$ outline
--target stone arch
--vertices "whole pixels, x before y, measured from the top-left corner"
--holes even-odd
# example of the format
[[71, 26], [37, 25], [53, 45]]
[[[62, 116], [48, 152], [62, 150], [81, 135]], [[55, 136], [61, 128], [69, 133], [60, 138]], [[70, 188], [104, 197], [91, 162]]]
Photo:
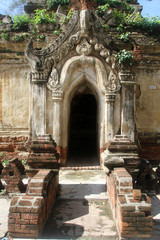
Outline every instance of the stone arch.
[[[104, 81], [105, 83], [107, 80], [107, 72], [105, 67], [101, 61], [98, 58], [90, 56], [86, 56], [80, 55], [82, 56], [77, 56], [73, 57], [66, 62], [63, 67], [61, 73], [60, 79], [60, 83], [62, 86], [62, 90], [65, 91], [65, 90], [71, 82], [76, 80], [76, 76], [74, 76], [72, 75], [78, 71], [76, 70], [79, 70], [79, 74], [88, 74], [89, 77], [95, 80], [96, 83], [98, 88], [101, 90], [99, 91], [105, 91]], [[91, 76], [92, 75], [88, 72], [92, 69], [95, 75]], [[109, 68], [108, 65], [107, 68]], [[78, 73], [77, 76], [78, 78]]]
[[[70, 104], [73, 97], [77, 90], [81, 84], [86, 84], [91, 90], [97, 102], [98, 122], [97, 124], [98, 128], [98, 140], [99, 150], [104, 148], [105, 143], [104, 128], [104, 117], [105, 113], [104, 102], [104, 96], [105, 88], [103, 84], [107, 77], [107, 73], [105, 68], [101, 61], [95, 57], [80, 56], [74, 57], [66, 62], [62, 69], [60, 79], [60, 83], [62, 87], [62, 90], [64, 93], [63, 99], [61, 105], [61, 130], [60, 143], [63, 150], [64, 148], [67, 153], [68, 139], [68, 131], [70, 111]], [[66, 159], [66, 156], [63, 157]]]

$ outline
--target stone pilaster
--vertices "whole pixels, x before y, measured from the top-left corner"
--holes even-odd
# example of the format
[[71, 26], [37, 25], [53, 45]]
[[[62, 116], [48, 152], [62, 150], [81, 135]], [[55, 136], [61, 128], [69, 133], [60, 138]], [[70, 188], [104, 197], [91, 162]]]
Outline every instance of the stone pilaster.
[[37, 136], [42, 135], [46, 133], [46, 84], [41, 82], [42, 83], [33, 83], [32, 88], [33, 100], [32, 115], [32, 138], [35, 139], [36, 139]]
[[105, 119], [106, 135], [106, 140], [105, 138], [106, 142], [107, 142], [112, 139], [113, 139], [114, 135], [114, 105], [116, 94], [114, 93], [106, 93], [105, 96], [106, 105], [105, 106], [105, 115], [106, 115]]
[[53, 135], [55, 142], [56, 140], [57, 146], [60, 146], [60, 139], [61, 129], [60, 125], [61, 121], [61, 103], [63, 96], [63, 91], [59, 90], [57, 91], [52, 91], [53, 108]]
[[135, 103], [134, 96], [134, 88], [135, 82], [134, 75], [129, 71], [125, 71], [120, 73], [121, 87], [121, 134], [127, 136], [133, 143], [135, 140], [135, 123], [134, 125], [135, 120], [135, 116], [134, 111], [135, 111], [134, 104]]

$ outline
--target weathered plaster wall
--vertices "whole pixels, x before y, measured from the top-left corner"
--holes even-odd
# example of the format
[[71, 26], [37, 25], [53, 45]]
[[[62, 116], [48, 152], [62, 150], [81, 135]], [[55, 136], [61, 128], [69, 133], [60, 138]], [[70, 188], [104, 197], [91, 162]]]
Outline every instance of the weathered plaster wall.
[[146, 66], [145, 70], [144, 68], [138, 69], [137, 74], [136, 72], [137, 93], [136, 108], [137, 106], [136, 113], [136, 123], [138, 132], [150, 132], [155, 133], [160, 131], [160, 110], [159, 106], [160, 90], [160, 69], [148, 68]]
[[7, 65], [1, 65], [0, 77], [1, 81], [2, 88], [1, 97], [0, 96], [1, 101], [0, 103], [2, 107], [1, 114], [1, 120], [4, 124], [13, 126], [15, 128], [28, 128], [29, 126], [29, 81], [27, 80], [27, 76], [29, 69], [24, 65], [13, 64], [9, 64]]

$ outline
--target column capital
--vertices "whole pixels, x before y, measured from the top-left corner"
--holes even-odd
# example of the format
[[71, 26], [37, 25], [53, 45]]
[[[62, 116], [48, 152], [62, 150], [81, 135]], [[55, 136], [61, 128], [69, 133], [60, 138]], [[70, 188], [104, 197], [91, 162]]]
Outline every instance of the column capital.
[[135, 84], [135, 74], [133, 73], [129, 70], [122, 70], [124, 71], [120, 72], [120, 83], [123, 84]]
[[105, 101], [108, 102], [114, 102], [116, 97], [116, 94], [114, 93], [105, 93]]
[[46, 84], [48, 79], [48, 72], [42, 72], [44, 71], [40, 72], [38, 71], [36, 72], [31, 72], [31, 79], [32, 83], [38, 84], [38, 83], [42, 84]]
[[52, 100], [55, 101], [61, 101], [63, 97], [63, 91], [59, 91], [61, 90], [57, 91], [52, 91]]

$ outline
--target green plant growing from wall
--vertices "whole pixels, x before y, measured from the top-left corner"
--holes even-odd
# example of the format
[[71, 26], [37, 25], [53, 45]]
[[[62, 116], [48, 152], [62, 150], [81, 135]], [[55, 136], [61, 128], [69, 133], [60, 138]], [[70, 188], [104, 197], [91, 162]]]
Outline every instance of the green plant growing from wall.
[[14, 19], [13, 20], [13, 28], [12, 26], [13, 31], [26, 31], [28, 30], [28, 26], [31, 21], [30, 17], [28, 15], [24, 14], [20, 15], [22, 16], [15, 15]]
[[130, 20], [129, 16], [128, 19], [126, 22], [127, 25], [133, 29], [139, 29], [151, 35], [159, 35], [160, 33], [160, 17], [142, 17], [138, 12], [133, 20]]
[[133, 52], [125, 50], [124, 48], [123, 50], [122, 50], [118, 53], [117, 53], [115, 57], [117, 58], [119, 64], [121, 64], [127, 66], [132, 66], [134, 63], [134, 59]]
[[61, 27], [60, 29], [54, 31], [53, 34], [57, 36], [60, 35], [60, 34], [62, 31]]
[[36, 9], [35, 11], [35, 15], [33, 21], [31, 21], [35, 24], [51, 23], [55, 24], [56, 22], [55, 17], [55, 13], [52, 11], [51, 13], [47, 13], [47, 10], [45, 9], [39, 10], [41, 9]]
[[9, 34], [7, 33], [3, 33], [5, 32], [1, 33], [1, 38], [4, 40], [9, 40]]
[[130, 36], [130, 32], [125, 32], [127, 33], [122, 33], [119, 37], [119, 39], [124, 41], [125, 42], [129, 41]]
[[27, 163], [27, 159], [22, 159], [22, 161], [21, 161], [23, 165], [26, 165]]
[[96, 11], [98, 15], [102, 17], [107, 10], [108, 10], [109, 6], [109, 4], [104, 4], [106, 5], [98, 6]]
[[73, 14], [74, 9], [72, 8], [71, 8], [68, 13], [67, 16], [61, 19], [61, 24], [65, 24], [68, 23], [71, 18]]
[[6, 189], [2, 189], [0, 192], [1, 195], [5, 195], [7, 192], [7, 190]]
[[130, 6], [127, 2], [118, 0], [106, 0], [108, 1], [104, 0], [95, 0], [95, 1], [97, 4], [99, 6], [107, 4], [110, 6], [108, 7], [120, 9], [122, 11], [127, 11], [128, 13], [132, 13], [134, 10], [134, 8]]
[[17, 42], [24, 41], [25, 38], [24, 35], [20, 34], [18, 34], [14, 35], [11, 39], [12, 41]]
[[49, 9], [55, 9], [56, 8], [60, 5], [68, 5], [70, 2], [70, 0], [48, 0], [47, 3]]
[[121, 25], [119, 24], [124, 25], [126, 22], [127, 16], [126, 12], [120, 10], [120, 11], [116, 9], [114, 9], [113, 14], [115, 18], [115, 21], [117, 25]]
[[9, 162], [9, 160], [4, 160], [0, 163], [2, 163], [3, 167], [6, 167]]

